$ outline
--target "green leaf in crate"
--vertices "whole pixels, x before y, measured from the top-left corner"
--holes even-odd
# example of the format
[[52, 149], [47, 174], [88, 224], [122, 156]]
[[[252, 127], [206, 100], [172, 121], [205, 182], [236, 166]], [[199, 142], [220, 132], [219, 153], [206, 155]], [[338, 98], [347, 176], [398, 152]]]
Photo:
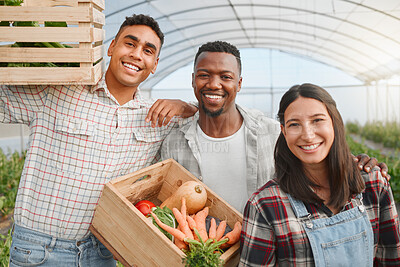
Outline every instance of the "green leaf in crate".
[[40, 26], [38, 22], [36, 21], [15, 21], [13, 24], [13, 26], [20, 27], [20, 26], [27, 27], [38, 27]]
[[67, 23], [65, 22], [57, 22], [45, 21], [44, 23], [45, 27], [67, 27]]

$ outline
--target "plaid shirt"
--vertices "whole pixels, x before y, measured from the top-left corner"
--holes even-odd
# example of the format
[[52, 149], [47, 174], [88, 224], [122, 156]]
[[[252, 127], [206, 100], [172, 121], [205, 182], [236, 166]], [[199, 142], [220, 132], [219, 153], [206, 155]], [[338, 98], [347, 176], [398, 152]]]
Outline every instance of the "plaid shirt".
[[[281, 190], [276, 180], [272, 180], [254, 193], [246, 205], [241, 236], [241, 256], [239, 266], [273, 266], [277, 265], [288, 266], [314, 266], [313, 256], [308, 238], [299, 221], [296, 217], [286, 194]], [[366, 186], [363, 196], [363, 202], [368, 214], [374, 233], [375, 256], [374, 266], [400, 266], [400, 244], [399, 221], [391, 189], [388, 182], [381, 176], [379, 171], [373, 171], [369, 174], [363, 173]], [[324, 205], [304, 203], [312, 219], [326, 218], [334, 214]], [[353, 202], [349, 201], [344, 210], [354, 207]]]
[[142, 98], [138, 90], [134, 99], [121, 106], [109, 92], [103, 78], [96, 86], [0, 86], [0, 122], [28, 124], [30, 128], [29, 147], [18, 191], [14, 213], [15, 224], [60, 238], [69, 239], [81, 239], [88, 235], [94, 211], [105, 183], [116, 177], [130, 173], [154, 163], [158, 160], [161, 143], [174, 126], [178, 126], [175, 117], [169, 125], [152, 129], [144, 118], [153, 102]]

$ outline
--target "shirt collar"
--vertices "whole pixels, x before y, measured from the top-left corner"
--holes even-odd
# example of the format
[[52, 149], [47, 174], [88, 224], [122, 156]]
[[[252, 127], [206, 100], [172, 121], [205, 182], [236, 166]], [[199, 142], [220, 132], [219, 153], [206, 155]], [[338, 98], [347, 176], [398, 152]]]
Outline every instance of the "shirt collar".
[[[137, 88], [134, 98], [128, 102], [123, 105], [124, 107], [133, 108], [142, 108], [147, 106], [147, 102], [144, 99], [139, 88]], [[109, 91], [107, 85], [105, 81], [105, 74], [104, 74], [97, 84], [91, 87], [90, 92], [93, 93], [99, 90], [103, 90], [110, 99], [117, 103], [116, 99], [115, 99]]]

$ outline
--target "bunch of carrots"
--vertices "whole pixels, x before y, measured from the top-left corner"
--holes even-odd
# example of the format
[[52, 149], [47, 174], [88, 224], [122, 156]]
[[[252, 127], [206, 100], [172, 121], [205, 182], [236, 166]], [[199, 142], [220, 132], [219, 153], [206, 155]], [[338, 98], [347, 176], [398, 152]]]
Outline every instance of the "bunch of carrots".
[[[241, 227], [241, 223], [236, 221], [233, 230], [224, 235], [227, 224], [225, 220], [221, 221], [217, 228], [216, 220], [212, 217], [209, 230], [207, 233], [206, 224], [206, 219], [210, 208], [206, 207], [195, 214], [191, 215], [187, 215], [186, 201], [184, 197], [182, 197], [182, 203], [180, 212], [177, 208], [173, 208], [172, 211], [179, 225], [175, 228], [169, 226], [160, 221], [158, 217], [151, 211], [151, 214], [158, 225], [173, 236], [174, 236], [174, 242], [177, 247], [183, 250], [187, 249], [189, 243], [193, 240], [200, 240], [201, 242], [216, 243], [216, 242], [221, 243], [220, 249], [225, 249], [235, 244], [240, 239]], [[198, 231], [198, 235], [194, 233]], [[211, 241], [207, 240], [211, 239]]]

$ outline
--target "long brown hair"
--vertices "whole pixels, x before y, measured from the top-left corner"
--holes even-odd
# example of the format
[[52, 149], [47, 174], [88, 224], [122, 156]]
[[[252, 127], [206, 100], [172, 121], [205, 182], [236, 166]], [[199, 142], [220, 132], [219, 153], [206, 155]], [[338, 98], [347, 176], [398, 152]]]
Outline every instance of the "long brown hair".
[[[340, 114], [333, 99], [327, 91], [316, 85], [307, 83], [300, 85], [296, 85], [290, 88], [282, 97], [278, 113], [278, 118], [282, 126], [285, 126], [284, 114], [288, 106], [299, 97], [311, 98], [320, 101], [325, 105], [332, 120], [334, 131], [334, 140], [331, 149], [327, 156], [328, 168], [330, 176], [329, 184], [331, 193], [328, 204], [336, 208], [341, 209], [351, 195], [359, 193], [364, 189], [365, 185], [356, 164], [353, 159], [345, 138], [345, 128]], [[310, 203], [321, 203], [324, 201], [316, 195], [311, 187], [319, 187], [307, 177], [301, 161], [289, 150], [284, 135], [281, 133], [277, 141], [274, 152], [276, 177], [283, 191], [302, 201]]]

